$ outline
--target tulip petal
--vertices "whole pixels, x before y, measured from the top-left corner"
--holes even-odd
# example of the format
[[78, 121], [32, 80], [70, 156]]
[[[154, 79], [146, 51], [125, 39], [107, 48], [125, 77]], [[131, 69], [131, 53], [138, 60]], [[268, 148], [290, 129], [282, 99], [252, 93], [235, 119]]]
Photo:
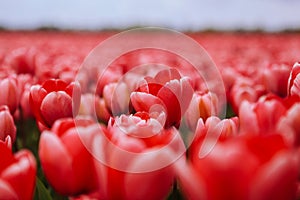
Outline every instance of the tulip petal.
[[40, 112], [40, 107], [43, 100], [47, 94], [47, 91], [40, 86], [39, 85], [35, 85], [31, 87], [30, 90], [29, 100], [30, 106], [35, 117], [37, 121], [38, 121], [46, 125], [42, 116]]
[[48, 131], [44, 131], [41, 136], [39, 146], [39, 155], [41, 162], [42, 168], [49, 183], [54, 187], [56, 191], [62, 194], [68, 194], [74, 192], [72, 187], [74, 180], [72, 168], [72, 160], [71, 156], [57, 136]]
[[163, 85], [171, 80], [177, 79], [175, 80], [180, 80], [181, 76], [177, 69], [175, 68], [170, 68], [168, 69], [162, 70], [157, 73], [154, 79], [160, 84]]
[[58, 92], [52, 92], [47, 95], [46, 96], [43, 100], [40, 107], [41, 113], [48, 127], [51, 127], [56, 120], [60, 118], [71, 117], [73, 116], [72, 107], [72, 101], [71, 97], [64, 92], [60, 91]]
[[42, 86], [47, 92], [47, 93], [60, 91], [64, 91], [68, 85], [67, 83], [59, 79], [50, 79], [46, 81], [45, 81]]
[[146, 111], [144, 112], [149, 112], [152, 106], [157, 105], [155, 104], [164, 105], [164, 103], [157, 97], [150, 94], [145, 93], [141, 92], [133, 92], [132, 94], [131, 92], [130, 99], [132, 104], [135, 110], [135, 111], [139, 112]]
[[270, 199], [274, 200], [291, 199], [297, 199], [296, 197], [297, 185], [298, 167], [294, 159], [289, 154], [285, 152], [281, 152], [272, 159], [272, 161], [267, 164], [260, 169], [255, 177], [251, 187], [250, 188], [250, 200], [261, 200]]
[[13, 189], [9, 184], [4, 181], [0, 179], [0, 199], [19, 199], [17, 195]]

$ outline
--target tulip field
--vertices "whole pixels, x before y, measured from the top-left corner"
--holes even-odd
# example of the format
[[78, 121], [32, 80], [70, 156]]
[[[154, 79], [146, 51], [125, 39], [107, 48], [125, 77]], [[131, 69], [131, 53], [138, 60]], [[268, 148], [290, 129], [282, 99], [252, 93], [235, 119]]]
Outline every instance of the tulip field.
[[0, 200], [18, 199], [22, 200], [35, 199], [49, 200], [56, 199], [84, 200], [88, 199], [109, 200], [154, 200], [158, 199], [179, 200], [300, 200], [300, 34], [296, 32], [276, 33], [252, 32], [223, 32], [173, 33], [155, 35], [155, 31], [129, 35], [112, 31], [93, 32], [83, 31], [12, 31], [0, 30]]

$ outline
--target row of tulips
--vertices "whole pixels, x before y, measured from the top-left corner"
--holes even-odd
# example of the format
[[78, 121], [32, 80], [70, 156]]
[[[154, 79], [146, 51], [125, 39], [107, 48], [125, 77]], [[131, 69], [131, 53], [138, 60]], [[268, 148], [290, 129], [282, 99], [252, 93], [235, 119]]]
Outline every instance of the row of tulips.
[[[40, 69], [30, 64], [32, 60], [38, 60], [34, 51], [20, 51], [2, 66], [0, 76], [1, 97], [0, 102], [0, 199], [22, 199], [67, 197], [71, 199], [184, 199], [299, 199], [298, 179], [300, 167], [300, 130], [299, 126], [300, 100], [300, 64], [288, 65], [272, 65], [257, 72], [255, 77], [231, 67], [224, 68], [221, 72], [225, 87], [229, 113], [226, 119], [220, 118], [225, 101], [217, 94], [207, 89], [204, 82], [195, 75], [186, 61], [168, 53], [145, 51], [122, 56], [109, 66], [105, 72], [93, 67], [82, 71], [63, 66], [71, 59], [62, 59], [60, 65], [62, 72], [66, 72], [66, 76], [53, 77], [39, 76]], [[133, 67], [157, 61], [169, 67], [158, 67], [152, 64], [148, 64], [139, 71], [134, 71]]]

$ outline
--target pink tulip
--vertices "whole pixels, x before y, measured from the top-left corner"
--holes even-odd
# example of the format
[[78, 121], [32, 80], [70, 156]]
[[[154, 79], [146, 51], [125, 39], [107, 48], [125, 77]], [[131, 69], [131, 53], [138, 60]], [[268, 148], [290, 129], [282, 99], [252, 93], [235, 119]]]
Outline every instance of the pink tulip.
[[26, 74], [24, 73], [34, 74], [36, 65], [35, 64], [35, 57], [37, 53], [37, 50], [34, 48], [19, 48], [14, 50], [7, 56], [6, 61], [7, 65], [11, 66], [18, 74]]
[[6, 106], [0, 106], [0, 140], [5, 141], [7, 136], [10, 136], [13, 143], [15, 141], [16, 137], [16, 127], [14, 123], [14, 120], [12, 116], [9, 111], [9, 108]]
[[113, 115], [118, 115], [123, 113], [127, 113], [129, 105], [129, 89], [127, 85], [123, 82], [119, 82], [121, 83], [111, 83], [104, 86], [103, 93], [103, 98], [105, 101], [105, 103], [108, 108]]
[[256, 102], [259, 98], [261, 96], [265, 93], [265, 87], [262, 85], [256, 84], [253, 80], [246, 78], [241, 78], [237, 80], [236, 81], [230, 91], [229, 96], [230, 102], [234, 112], [238, 113], [240, 107], [244, 101], [252, 102]]
[[289, 96], [300, 96], [300, 74], [299, 76], [300, 70], [300, 63], [295, 63], [291, 71], [288, 82], [288, 92], [287, 92]]
[[19, 104], [19, 92], [17, 83], [17, 79], [14, 77], [6, 77], [8, 78], [0, 79], [0, 88], [1, 92], [0, 105], [7, 105], [11, 113], [13, 114], [16, 110]]
[[214, 147], [218, 141], [223, 141], [236, 136], [240, 133], [238, 132], [239, 128], [239, 121], [238, 117], [234, 117], [229, 119], [225, 119], [221, 120], [221, 119], [215, 116], [211, 116], [204, 123], [202, 118], [201, 120], [201, 117], [198, 121], [197, 126], [195, 131], [195, 135], [192, 142], [190, 147], [190, 151], [194, 151], [195, 148], [199, 148], [200, 145], [201, 147], [199, 151], [199, 155], [201, 158], [205, 156], [210, 153], [210, 152]]
[[240, 130], [242, 134], [265, 134], [263, 135], [269, 134], [277, 133], [276, 128], [277, 124], [282, 116], [284, 116], [286, 112], [286, 107], [279, 101], [275, 99], [266, 100], [262, 99], [256, 103], [250, 103], [246, 101], [242, 103], [239, 111], [240, 125]]
[[199, 118], [202, 118], [205, 122], [208, 117], [217, 115], [218, 113], [217, 109], [218, 107], [218, 100], [216, 95], [212, 93], [204, 93], [196, 92], [198, 93], [194, 93], [194, 94], [189, 107], [187, 110], [186, 115], [186, 120], [188, 125], [191, 130], [195, 130]]
[[287, 111], [286, 115], [282, 117], [279, 121], [277, 125], [278, 132], [283, 133], [283, 135], [288, 143], [292, 145], [292, 146], [299, 147], [300, 145], [300, 125], [299, 127], [300, 122], [300, 118], [299, 114], [300, 112], [300, 103], [296, 103], [289, 109]]
[[263, 69], [262, 72], [261, 76], [258, 77], [258, 78], [268, 91], [278, 95], [278, 96], [285, 97], [287, 94], [287, 87], [290, 70], [290, 68], [289, 66], [284, 64], [280, 65], [273, 64], [273, 65]]

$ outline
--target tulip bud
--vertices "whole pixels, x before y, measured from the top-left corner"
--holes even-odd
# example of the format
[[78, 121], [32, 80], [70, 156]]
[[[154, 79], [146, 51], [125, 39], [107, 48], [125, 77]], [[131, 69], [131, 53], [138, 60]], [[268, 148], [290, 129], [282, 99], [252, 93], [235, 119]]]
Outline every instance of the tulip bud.
[[1, 92], [0, 105], [7, 105], [11, 113], [13, 114], [16, 110], [18, 106], [19, 102], [19, 92], [16, 78], [12, 77], [8, 77], [1, 80], [0, 81], [0, 90]]
[[5, 141], [6, 137], [9, 136], [11, 137], [12, 142], [14, 142], [16, 138], [16, 126], [15, 126], [13, 118], [9, 111], [8, 107], [6, 106], [0, 106], [0, 140]]
[[205, 93], [203, 94], [199, 92], [195, 93], [194, 94], [189, 107], [186, 113], [186, 117], [187, 123], [189, 127], [191, 130], [195, 130], [199, 118], [203, 118], [204, 123], [208, 117], [217, 115], [218, 113], [217, 109], [218, 105], [218, 100], [216, 95], [212, 93]]
[[56, 121], [50, 131], [46, 130], [42, 132], [39, 144], [39, 156], [41, 161], [41, 165], [47, 179], [56, 192], [61, 194], [70, 196], [93, 192], [97, 187], [97, 180], [95, 177], [95, 172], [93, 169], [93, 158], [86, 148], [81, 139], [85, 135], [90, 140], [92, 140], [92, 134], [88, 126], [93, 125], [93, 121], [84, 119], [75, 121], [71, 118], [66, 118], [64, 119], [60, 119]]

